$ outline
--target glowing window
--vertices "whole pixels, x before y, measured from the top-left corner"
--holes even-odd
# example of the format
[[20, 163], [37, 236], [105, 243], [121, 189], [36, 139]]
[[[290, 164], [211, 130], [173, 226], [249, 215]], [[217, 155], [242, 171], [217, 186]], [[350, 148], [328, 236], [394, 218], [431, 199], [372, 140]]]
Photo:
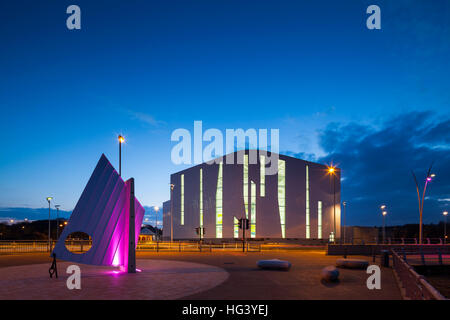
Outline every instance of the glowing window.
[[238, 238], [239, 236], [239, 221], [235, 216], [234, 218], [234, 238]]
[[285, 238], [285, 197], [286, 193], [285, 186], [285, 161], [279, 159], [278, 162], [278, 203], [280, 219], [281, 231], [282, 238]]
[[202, 229], [203, 225], [203, 184], [202, 180], [203, 174], [202, 168], [200, 168], [200, 188], [199, 205], [200, 222], [200, 226]]
[[250, 224], [251, 238], [255, 238], [256, 236], [256, 185], [252, 180], [251, 182], [251, 215]]
[[318, 239], [322, 239], [322, 201], [318, 201]]
[[310, 210], [309, 191], [309, 168], [307, 164], [306, 166], [306, 238], [309, 239], [310, 237]]
[[181, 210], [180, 208], [181, 214], [180, 221], [181, 225], [184, 225], [184, 174], [181, 174], [181, 206]]
[[243, 189], [244, 203], [246, 218], [248, 218], [248, 155], [244, 153], [243, 175]]
[[222, 161], [219, 165], [216, 194], [216, 238], [222, 238], [222, 234], [223, 228], [222, 224], [223, 220], [223, 170]]
[[335, 240], [335, 236], [333, 231], [332, 231], [329, 236], [329, 242], [334, 242]]
[[260, 196], [263, 197], [265, 196], [265, 157], [266, 156], [262, 155], [260, 157]]

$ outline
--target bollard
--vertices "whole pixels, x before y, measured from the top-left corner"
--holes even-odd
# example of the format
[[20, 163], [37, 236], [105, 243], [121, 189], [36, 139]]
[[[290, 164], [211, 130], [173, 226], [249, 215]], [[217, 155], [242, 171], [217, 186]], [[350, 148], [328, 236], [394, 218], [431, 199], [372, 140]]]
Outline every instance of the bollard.
[[389, 251], [387, 250], [382, 250], [381, 252], [382, 262], [382, 266], [385, 267], [389, 267]]
[[421, 246], [420, 249], [420, 254], [423, 266], [424, 264], [425, 266], [425, 261], [424, 254]]

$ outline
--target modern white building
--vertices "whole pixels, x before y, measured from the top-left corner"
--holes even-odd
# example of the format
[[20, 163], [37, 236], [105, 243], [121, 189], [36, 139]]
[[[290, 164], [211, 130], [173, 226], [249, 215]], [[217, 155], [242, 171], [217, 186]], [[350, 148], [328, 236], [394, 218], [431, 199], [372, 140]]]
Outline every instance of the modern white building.
[[[267, 238], [274, 239], [336, 239], [340, 237], [340, 169], [329, 170], [327, 166], [283, 155], [278, 155], [256, 150], [244, 150], [223, 157], [220, 163], [204, 163], [171, 175], [170, 182], [173, 186], [171, 200], [164, 203], [163, 210], [163, 239], [170, 239], [173, 231], [172, 239], [199, 239], [196, 228], [203, 227], [205, 231], [203, 239], [226, 239], [241, 238], [242, 232], [238, 226], [238, 218], [248, 217], [251, 225], [246, 234], [246, 238], [255, 239]], [[233, 164], [229, 163], [230, 156], [235, 160]], [[268, 168], [277, 168], [274, 172]]]

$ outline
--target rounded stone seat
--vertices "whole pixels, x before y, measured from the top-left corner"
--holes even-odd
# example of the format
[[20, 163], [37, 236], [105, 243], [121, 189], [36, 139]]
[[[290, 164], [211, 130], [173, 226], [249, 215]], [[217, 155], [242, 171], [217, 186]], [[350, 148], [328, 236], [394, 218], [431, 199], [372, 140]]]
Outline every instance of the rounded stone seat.
[[290, 269], [291, 265], [290, 261], [285, 261], [277, 259], [273, 259], [269, 260], [259, 260], [257, 263], [258, 268], [269, 270], [284, 270], [286, 271]]
[[339, 276], [339, 270], [334, 266], [328, 266], [324, 268], [323, 268], [321, 272], [321, 278], [326, 281], [330, 282], [337, 281]]
[[366, 269], [368, 266], [368, 261], [360, 259], [337, 259], [336, 262], [336, 266], [338, 267], [354, 269]]

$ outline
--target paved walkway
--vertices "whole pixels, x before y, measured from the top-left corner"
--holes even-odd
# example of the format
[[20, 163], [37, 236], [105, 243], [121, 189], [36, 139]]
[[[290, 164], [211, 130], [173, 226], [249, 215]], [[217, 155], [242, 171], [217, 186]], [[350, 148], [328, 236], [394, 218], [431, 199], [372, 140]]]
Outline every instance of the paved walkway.
[[[401, 295], [392, 272], [391, 268], [381, 268], [381, 290], [367, 290], [366, 281], [369, 275], [363, 270], [340, 269], [340, 282], [333, 284], [321, 283], [320, 278], [320, 270], [327, 265], [334, 265], [339, 256], [326, 256], [324, 251], [296, 251], [246, 253], [230, 252], [175, 253], [137, 252], [138, 259], [148, 259], [150, 265], [160, 260], [183, 261], [214, 266], [225, 270], [230, 275], [226, 280], [203, 291], [195, 291], [193, 287], [191, 293], [177, 298], [188, 299], [240, 299], [244, 300], [255, 299], [343, 299], [347, 300], [358, 299], [386, 299], [390, 300], [401, 299]], [[43, 255], [31, 254], [18, 256], [0, 256], [0, 266], [33, 263], [47, 261], [47, 269], [50, 264], [50, 259]], [[261, 259], [272, 259], [274, 258], [289, 260], [292, 264], [290, 271], [267, 271], [257, 269], [256, 262]], [[143, 290], [154, 285], [150, 282], [142, 281]], [[371, 257], [359, 257], [354, 257], [368, 260], [370, 264], [374, 264]], [[184, 284], [178, 281], [178, 285], [182, 286]], [[158, 296], [163, 299], [168, 297]], [[0, 275], [4, 271], [0, 269]]]
[[191, 294], [207, 290], [218, 285], [227, 279], [229, 275], [225, 270], [213, 266], [189, 262], [158, 260], [146, 260], [137, 260], [137, 266], [141, 271], [133, 275], [118, 271], [114, 268], [93, 266], [79, 264], [81, 271], [81, 289], [68, 290], [66, 283], [68, 276], [66, 272], [67, 267], [73, 263], [66, 262], [58, 263], [58, 278], [50, 278], [48, 272], [49, 264], [35, 264], [0, 268], [0, 300], [31, 299], [58, 300], [83, 299], [103, 299], [107, 300], [130, 299], [139, 299], [154, 300], [158, 299], [171, 300], [178, 299]]

